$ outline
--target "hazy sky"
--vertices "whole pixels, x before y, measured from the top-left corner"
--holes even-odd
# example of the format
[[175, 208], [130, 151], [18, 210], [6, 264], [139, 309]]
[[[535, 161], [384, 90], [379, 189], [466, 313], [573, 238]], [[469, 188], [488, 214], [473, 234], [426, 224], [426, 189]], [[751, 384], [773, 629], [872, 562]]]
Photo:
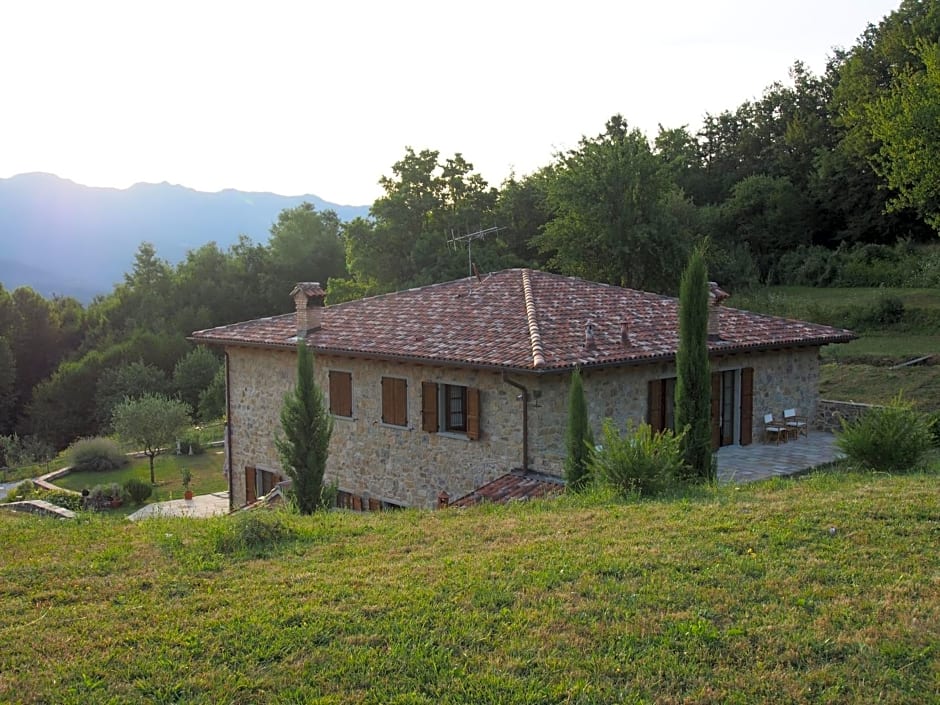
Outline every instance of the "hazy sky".
[[43, 170], [89, 185], [125, 187], [139, 181], [176, 183], [206, 191], [233, 188], [293, 195], [311, 193], [340, 204], [369, 204], [382, 192], [376, 183], [404, 153], [405, 147], [438, 149], [445, 157], [459, 151], [495, 186], [512, 171], [524, 175], [548, 163], [555, 152], [576, 146], [581, 135], [598, 135], [609, 116], [619, 112], [653, 139], [658, 126], [698, 128], [705, 113], [716, 113], [758, 96], [771, 82], [788, 80], [788, 69], [798, 58], [820, 73], [833, 46], [851, 47], [869, 22], [875, 23], [899, 5], [899, 0], [707, 0], [520, 2], [514, 0], [335, 2], [123, 0], [119, 2], [4, 0], [0, 3], [0, 177]]

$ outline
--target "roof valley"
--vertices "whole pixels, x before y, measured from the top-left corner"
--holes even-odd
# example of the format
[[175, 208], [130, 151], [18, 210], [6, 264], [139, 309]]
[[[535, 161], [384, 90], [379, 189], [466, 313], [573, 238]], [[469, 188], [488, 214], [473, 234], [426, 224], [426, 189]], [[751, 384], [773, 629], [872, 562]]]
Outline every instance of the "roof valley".
[[533, 360], [533, 366], [537, 368], [541, 367], [545, 364], [544, 349], [538, 324], [534, 299], [530, 278], [530, 270], [522, 269], [522, 281], [527, 321]]

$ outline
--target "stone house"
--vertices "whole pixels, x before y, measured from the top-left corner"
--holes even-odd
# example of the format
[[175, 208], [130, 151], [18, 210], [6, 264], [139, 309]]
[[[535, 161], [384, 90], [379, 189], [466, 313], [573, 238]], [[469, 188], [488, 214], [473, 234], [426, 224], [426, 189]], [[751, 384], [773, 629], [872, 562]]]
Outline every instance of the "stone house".
[[[678, 302], [674, 298], [526, 269], [514, 269], [323, 307], [324, 291], [315, 283], [301, 283], [293, 290], [296, 312], [194, 332], [192, 341], [223, 347], [226, 361], [231, 503], [237, 508], [266, 493], [283, 477], [274, 446], [281, 406], [296, 377], [296, 345], [302, 339], [315, 353], [315, 376], [335, 421], [326, 478], [338, 482], [341, 504], [355, 508], [434, 507], [441, 497], [458, 499], [514, 470], [551, 479], [562, 477], [569, 377], [573, 369], [581, 368], [592, 426], [599, 432], [602, 420], [649, 422], [656, 428], [672, 427]], [[850, 331], [722, 307], [723, 291], [713, 288], [709, 349], [712, 366], [712, 422], [715, 447], [759, 441], [763, 414], [795, 406], [812, 419], [818, 400], [818, 352], [822, 345], [852, 340]]]

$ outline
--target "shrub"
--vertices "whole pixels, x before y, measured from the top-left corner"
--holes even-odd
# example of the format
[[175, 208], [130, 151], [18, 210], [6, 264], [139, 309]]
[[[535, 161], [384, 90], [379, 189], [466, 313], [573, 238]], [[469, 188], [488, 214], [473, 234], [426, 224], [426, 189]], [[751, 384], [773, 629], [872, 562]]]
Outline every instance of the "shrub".
[[137, 478], [131, 478], [125, 482], [124, 487], [125, 492], [129, 498], [133, 501], [135, 505], [140, 506], [151, 496], [153, 489], [151, 485]]
[[60, 507], [74, 511], [77, 511], [83, 508], [82, 503], [82, 497], [76, 493], [59, 490], [43, 491], [38, 498], [47, 501]]
[[179, 446], [179, 453], [183, 455], [197, 455], [205, 453], [205, 449], [199, 432], [194, 430], [190, 430], [180, 437], [178, 442]]
[[940, 410], [927, 415], [925, 422], [931, 437], [932, 446], [940, 448]]
[[79, 471], [88, 471], [101, 472], [113, 470], [121, 467], [127, 463], [128, 459], [117, 443], [110, 438], [102, 437], [95, 437], [77, 440], [69, 449], [68, 454], [73, 469]]
[[869, 315], [871, 320], [875, 323], [881, 325], [894, 325], [899, 323], [903, 320], [905, 313], [905, 307], [903, 302], [897, 297], [881, 295], [872, 307]]
[[898, 395], [888, 406], [873, 408], [854, 422], [848, 423], [843, 420], [841, 432], [837, 434], [837, 445], [850, 459], [865, 467], [888, 472], [905, 472], [918, 468], [931, 444], [931, 435], [926, 418], [917, 412]]
[[628, 425], [626, 434], [622, 438], [611, 419], [605, 419], [602, 430], [603, 446], [591, 459], [591, 472], [602, 481], [610, 485], [624, 497], [633, 494], [654, 495], [671, 487], [688, 474], [688, 468], [683, 459], [682, 442], [684, 432], [677, 435], [668, 430], [654, 434], [651, 425], [643, 424], [634, 428], [632, 424]]
[[39, 494], [39, 489], [35, 486], [31, 480], [25, 480], [14, 487], [8, 492], [5, 501], [12, 502], [37, 498]]
[[261, 509], [255, 509], [224, 518], [216, 526], [212, 538], [213, 547], [216, 552], [229, 555], [242, 555], [261, 556], [281, 543], [295, 538], [296, 534], [285, 522], [281, 512]]

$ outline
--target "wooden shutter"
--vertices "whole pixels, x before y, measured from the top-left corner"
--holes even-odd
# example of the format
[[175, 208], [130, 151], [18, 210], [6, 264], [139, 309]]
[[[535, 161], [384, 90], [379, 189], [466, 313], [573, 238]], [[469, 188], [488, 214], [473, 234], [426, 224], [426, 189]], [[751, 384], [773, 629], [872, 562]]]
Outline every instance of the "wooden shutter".
[[718, 449], [720, 446], [720, 426], [721, 416], [720, 412], [721, 404], [721, 372], [716, 372], [711, 374], [711, 413], [712, 445], [713, 449]]
[[351, 373], [330, 370], [329, 375], [330, 409], [331, 414], [338, 416], [348, 417], [352, 417], [351, 380]]
[[466, 392], [467, 406], [467, 437], [472, 440], [477, 440], [481, 437], [480, 422], [480, 390], [477, 388], [467, 388]]
[[741, 376], [740, 443], [742, 445], [748, 445], [752, 443], [753, 410], [753, 384], [754, 368], [747, 367], [742, 369]]
[[648, 422], [654, 432], [659, 432], [663, 430], [664, 426], [664, 410], [663, 406], [664, 390], [664, 380], [660, 379], [650, 380], [648, 386]]
[[407, 426], [407, 384], [405, 379], [382, 377], [382, 422], [392, 425]]
[[257, 499], [256, 488], [256, 468], [253, 466], [246, 466], [245, 469], [246, 495], [246, 504], [254, 503]]
[[438, 421], [438, 384], [431, 382], [422, 382], [422, 429], [427, 432], [434, 433], [439, 430]]

